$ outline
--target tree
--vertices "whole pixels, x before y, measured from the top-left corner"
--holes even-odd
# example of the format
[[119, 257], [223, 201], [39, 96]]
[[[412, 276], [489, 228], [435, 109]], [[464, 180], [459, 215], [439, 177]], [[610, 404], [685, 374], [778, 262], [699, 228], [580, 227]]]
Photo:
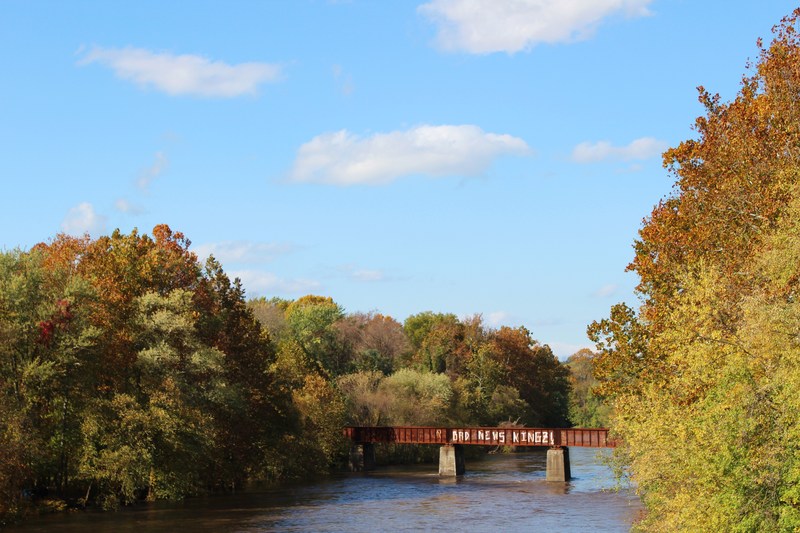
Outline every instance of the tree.
[[519, 396], [528, 406], [523, 422], [530, 426], [561, 427], [568, 424], [568, 396], [569, 390], [568, 371], [558, 360], [547, 345], [542, 345], [534, 341], [526, 327], [511, 328], [503, 326], [492, 337], [493, 350], [502, 367], [504, 382], [519, 391]]
[[399, 361], [409, 350], [409, 344], [403, 330], [402, 325], [391, 317], [373, 313], [352, 313], [338, 321], [336, 325], [340, 338], [340, 342], [344, 349], [350, 353], [356, 370], [363, 371], [377, 370], [385, 374], [391, 374], [395, 366], [395, 360]]
[[[262, 461], [290, 429], [292, 391], [276, 385], [279, 381], [270, 370], [275, 360], [274, 346], [245, 303], [240, 280], [231, 281], [213, 257], [202, 267], [189, 250], [189, 239], [165, 226], [156, 226], [152, 238], [135, 230], [126, 236], [118, 231], [94, 240], [61, 235], [28, 251], [0, 254], [0, 331], [4, 341], [0, 347], [0, 392], [13, 408], [2, 412], [8, 430], [2, 436], [9, 454], [3, 464], [26, 464], [9, 487], [55, 489], [62, 497], [79, 495], [112, 505], [147, 495], [154, 498], [182, 496], [211, 488], [232, 487], [261, 470]], [[17, 437], [22, 431], [26, 436], [22, 442]]]
[[411, 425], [428, 426], [446, 424], [452, 398], [452, 389], [450, 381], [446, 375], [408, 369], [401, 369], [383, 380], [380, 386], [381, 391], [393, 400], [388, 407], [388, 419], [395, 425]]
[[244, 290], [238, 278], [231, 281], [218, 262], [213, 257], [208, 259], [202, 271], [203, 277], [196, 290], [194, 298], [200, 307], [197, 331], [204, 343], [224, 354], [221, 362], [223, 374], [228, 384], [226, 402], [215, 404], [215, 416], [218, 421], [219, 443], [218, 471], [216, 483], [221, 486], [241, 485], [253, 470], [258, 469], [260, 459], [268, 448], [274, 446], [291, 424], [287, 417], [287, 408], [291, 402], [290, 391], [275, 386], [280, 378], [269, 371], [276, 358], [274, 345], [246, 303]]
[[288, 326], [292, 337], [309, 359], [317, 364], [321, 370], [331, 376], [340, 375], [348, 371], [349, 357], [341, 343], [335, 325], [344, 315], [343, 309], [329, 297], [309, 295], [292, 302], [288, 307], [286, 313]]
[[393, 400], [381, 387], [385, 375], [378, 371], [363, 371], [341, 376], [336, 381], [337, 388], [341, 391], [346, 401], [347, 423], [356, 426], [376, 426], [389, 425], [388, 416], [389, 406]]
[[298, 448], [291, 451], [292, 455], [302, 458], [302, 466], [296, 470], [309, 473], [323, 473], [328, 471], [332, 466], [341, 461], [346, 444], [342, 431], [345, 418], [345, 401], [331, 383], [318, 374], [310, 374], [305, 377], [303, 387], [293, 392], [293, 401], [302, 428], [298, 440]]
[[268, 300], [263, 297], [254, 299], [250, 299], [247, 304], [262, 327], [266, 329], [272, 339], [276, 340], [280, 340], [285, 333], [287, 328], [286, 319], [286, 311], [291, 301], [278, 298], [272, 298]]
[[463, 367], [463, 354], [461, 350], [463, 346], [464, 332], [463, 326], [454, 314], [437, 314], [429, 311], [407, 317], [404, 326], [404, 330], [415, 352], [412, 359], [417, 367], [431, 372], [442, 373], [446, 372], [451, 376], [458, 375]]
[[760, 55], [733, 102], [724, 103], [700, 87], [700, 99], [707, 113], [696, 120], [697, 137], [665, 152], [665, 164], [676, 179], [674, 193], [656, 206], [642, 228], [630, 269], [638, 273], [643, 304], [638, 312], [622, 306], [614, 307], [610, 318], [589, 326], [600, 352], [594, 363], [601, 390], [613, 403], [612, 427], [623, 444], [618, 450], [642, 493], [648, 512], [640, 527], [647, 530], [788, 531], [800, 527], [796, 438], [800, 389], [796, 332], [800, 321], [796, 306], [799, 249], [796, 236], [800, 226], [800, 46], [797, 10], [774, 28], [775, 39], [766, 47], [759, 41]]
[[594, 390], [598, 383], [593, 374], [593, 362], [596, 356], [591, 350], [581, 349], [567, 359], [566, 365], [570, 372], [570, 390], [569, 417], [573, 426], [580, 427], [607, 427], [610, 407], [606, 404], [595, 394]]
[[[33, 485], [50, 486], [63, 494], [74, 472], [80, 413], [86, 400], [92, 393], [92, 380], [96, 371], [96, 330], [88, 324], [87, 312], [93, 300], [93, 292], [86, 282], [68, 268], [47, 267], [44, 256], [40, 251], [24, 252], [0, 253], [0, 331], [3, 341], [0, 345], [0, 393], [10, 409], [6, 410], [8, 428], [5, 436], [10, 451], [21, 454], [7, 458], [9, 464], [21, 463], [25, 465], [18, 474], [26, 472], [32, 477], [13, 477], [13, 484], [29, 488]], [[16, 440], [17, 430], [26, 433], [24, 444]]]
[[500, 422], [510, 418], [515, 419], [520, 417], [517, 407], [521, 407], [523, 411], [528, 407], [519, 397], [519, 392], [514, 389], [518, 401], [509, 411], [506, 399], [514, 394], [507, 390], [507, 394], [494, 395], [498, 388], [504, 380], [504, 369], [493, 350], [491, 343], [483, 342], [466, 364], [465, 373], [454, 381], [455, 389], [463, 413], [458, 416], [465, 422], [474, 422], [483, 425], [493, 426]]
[[166, 224], [153, 228], [153, 237], [141, 235], [135, 229], [127, 236], [116, 230], [109, 236], [102, 236], [94, 241], [59, 235], [50, 243], [37, 245], [33, 250], [43, 255], [45, 264], [57, 266], [88, 281], [96, 295], [89, 315], [100, 336], [98, 343], [102, 348], [99, 380], [104, 386], [116, 390], [128, 387], [133, 363], [136, 358], [136, 349], [132, 342], [132, 318], [135, 313], [135, 299], [150, 291], [165, 295], [176, 289], [184, 289], [194, 292], [201, 280], [201, 272], [195, 255], [189, 251], [190, 242], [181, 232], [173, 232]]

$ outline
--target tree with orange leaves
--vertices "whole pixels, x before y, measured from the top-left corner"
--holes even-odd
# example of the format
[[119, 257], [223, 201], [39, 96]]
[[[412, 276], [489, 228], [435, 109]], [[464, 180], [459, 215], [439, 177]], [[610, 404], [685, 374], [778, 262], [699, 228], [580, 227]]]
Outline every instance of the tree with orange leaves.
[[774, 39], [768, 46], [759, 41], [759, 57], [734, 100], [728, 103], [700, 88], [705, 115], [696, 120], [697, 136], [664, 153], [665, 166], [676, 179], [673, 193], [657, 205], [642, 227], [630, 269], [639, 275], [642, 304], [638, 312], [622, 304], [612, 308], [610, 317], [590, 325], [589, 333], [600, 349], [593, 365], [601, 393], [614, 403], [612, 427], [621, 441], [617, 454], [636, 482], [649, 512], [639, 527], [655, 531], [787, 531], [800, 529], [800, 462], [797, 442], [800, 424], [800, 354], [796, 342], [800, 313], [796, 296], [800, 288], [800, 242], [797, 237], [800, 221], [800, 40], [800, 8], [774, 28]]
[[[0, 438], [12, 455], [0, 459], [4, 465], [26, 460], [29, 472], [10, 486], [17, 489], [40, 485], [65, 496], [78, 494], [109, 506], [129, 502], [143, 493], [153, 498], [178, 497], [215, 487], [238, 486], [254, 472], [265, 472], [264, 459], [290, 429], [290, 392], [274, 387], [272, 343], [246, 304], [240, 280], [231, 280], [213, 258], [200, 266], [186, 236], [160, 224], [150, 235], [117, 231], [94, 240], [61, 235], [26, 252], [3, 254], [0, 261], [0, 330], [5, 340], [0, 350], [0, 391], [15, 409], [2, 411], [9, 432]], [[30, 433], [23, 442], [14, 436], [26, 427]]]

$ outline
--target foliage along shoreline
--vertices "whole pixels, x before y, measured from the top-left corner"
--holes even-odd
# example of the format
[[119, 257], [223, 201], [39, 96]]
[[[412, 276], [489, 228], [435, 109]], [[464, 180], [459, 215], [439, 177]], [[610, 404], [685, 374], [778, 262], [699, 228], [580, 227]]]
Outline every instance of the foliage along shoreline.
[[[95, 239], [60, 235], [31, 249], [0, 253], [0, 392], [0, 521], [24, 514], [33, 500], [110, 509], [142, 500], [175, 499], [236, 489], [254, 481], [278, 482], [319, 476], [345, 465], [348, 447], [340, 431], [344, 425], [496, 425], [506, 420], [534, 426], [563, 426], [591, 409], [570, 396], [571, 384], [591, 381], [585, 353], [576, 363], [580, 380], [525, 328], [488, 328], [479, 316], [461, 319], [451, 314], [424, 312], [408, 317], [403, 323], [376, 313], [347, 313], [330, 298], [310, 295], [294, 300], [257, 298], [247, 301], [239, 280], [230, 280], [214, 257], [200, 265], [185, 235], [160, 224], [149, 234], [115, 232]], [[395, 460], [417, 460], [425, 454], [400, 448], [388, 450]]]
[[686, 140], [664, 154], [665, 166], [676, 179], [672, 194], [656, 206], [641, 228], [630, 269], [638, 274], [642, 305], [637, 311], [623, 304], [613, 307], [609, 317], [591, 325], [588, 332], [601, 350], [595, 360], [597, 391], [613, 405], [612, 427], [625, 445], [617, 449], [618, 460], [636, 482], [648, 513], [636, 528], [647, 531], [797, 531], [800, 527], [800, 303], [800, 42], [800, 8], [773, 28], [774, 40], [767, 45], [758, 40], [759, 57], [750, 67], [734, 100], [727, 102], [699, 87], [700, 99], [707, 113], [696, 120], [697, 139]]

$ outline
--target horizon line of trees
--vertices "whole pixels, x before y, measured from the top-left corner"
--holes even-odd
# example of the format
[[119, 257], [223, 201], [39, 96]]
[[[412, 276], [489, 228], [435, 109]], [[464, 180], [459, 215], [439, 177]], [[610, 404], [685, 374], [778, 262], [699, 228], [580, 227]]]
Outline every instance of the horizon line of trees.
[[423, 311], [401, 322], [379, 313], [348, 313], [330, 298], [310, 295], [294, 300], [258, 298], [247, 300], [239, 279], [231, 280], [213, 257], [200, 265], [185, 235], [159, 224], [148, 234], [116, 232], [96, 238], [60, 235], [29, 250], [0, 252], [0, 521], [23, 509], [31, 496], [112, 508], [138, 500], [172, 499], [215, 491], [234, 490], [253, 480], [279, 481], [322, 474], [345, 463], [348, 452], [341, 430], [344, 425], [432, 424], [495, 425], [503, 422], [537, 426], [563, 427], [593, 409], [570, 394], [574, 384], [589, 379], [584, 353], [574, 376], [546, 345], [538, 343], [525, 327], [488, 328], [479, 315], [461, 320], [452, 314]]

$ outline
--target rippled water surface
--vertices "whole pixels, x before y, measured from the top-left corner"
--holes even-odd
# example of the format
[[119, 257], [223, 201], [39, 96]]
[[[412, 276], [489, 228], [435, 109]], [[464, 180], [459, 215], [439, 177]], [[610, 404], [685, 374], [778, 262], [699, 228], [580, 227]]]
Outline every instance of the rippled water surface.
[[229, 496], [195, 499], [179, 504], [144, 505], [114, 513], [79, 512], [35, 520], [8, 531], [69, 533], [150, 532], [196, 531], [201, 532], [284, 532], [467, 531], [627, 531], [641, 509], [638, 499], [628, 491], [613, 492], [615, 483], [610, 471], [599, 459], [597, 449], [570, 448], [573, 481], [566, 483], [545, 482], [545, 450], [523, 454], [495, 455], [467, 463], [465, 475], [456, 479], [439, 479], [436, 465], [429, 465], [383, 468], [364, 474], [344, 475], [312, 483]]

